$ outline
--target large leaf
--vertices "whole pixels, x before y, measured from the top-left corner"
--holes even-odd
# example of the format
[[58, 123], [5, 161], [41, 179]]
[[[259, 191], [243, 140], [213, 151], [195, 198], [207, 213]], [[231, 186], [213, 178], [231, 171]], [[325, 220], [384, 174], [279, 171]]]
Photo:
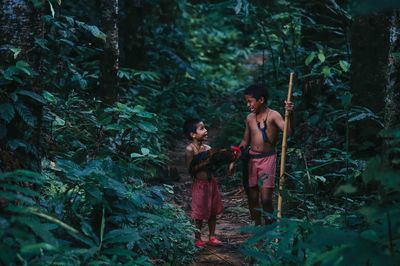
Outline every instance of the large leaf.
[[18, 94], [27, 96], [43, 104], [45, 104], [45, 102], [42, 96], [32, 91], [24, 90], [18, 90], [16, 93]]
[[313, 52], [306, 58], [305, 63], [307, 66], [313, 61], [316, 55], [316, 54], [317, 53]]
[[88, 31], [95, 37], [100, 39], [104, 41], [106, 41], [106, 34], [105, 34], [97, 27], [93, 25], [89, 25], [82, 22], [76, 21], [75, 21], [79, 26]]
[[3, 103], [5, 104], [0, 104], [0, 117], [5, 121], [8, 123], [13, 119], [15, 115], [15, 111], [13, 105], [9, 103]]
[[136, 242], [141, 239], [140, 238], [139, 233], [136, 229], [132, 228], [128, 228], [124, 229], [116, 229], [109, 232], [105, 234], [104, 239], [103, 239], [105, 244], [117, 243], [121, 243]]
[[57, 248], [52, 245], [48, 243], [43, 242], [41, 243], [30, 244], [24, 245], [22, 246], [20, 251], [24, 254], [25, 253], [43, 254], [43, 250], [57, 250]]
[[17, 66], [15, 67], [29, 76], [37, 75], [37, 73], [31, 69], [30, 65], [25, 61], [21, 60], [17, 61], [15, 66]]
[[19, 101], [18, 100], [15, 104], [15, 108], [18, 113], [24, 121], [27, 124], [32, 127], [34, 127], [36, 123], [36, 117], [34, 116], [33, 115], [29, 108], [21, 102]]
[[158, 131], [157, 127], [152, 124], [152, 123], [144, 121], [140, 121], [139, 123], [139, 127], [145, 131], [147, 132], [154, 133]]
[[340, 66], [344, 72], [348, 72], [350, 68], [350, 64], [346, 61], [342, 60], [339, 61]]

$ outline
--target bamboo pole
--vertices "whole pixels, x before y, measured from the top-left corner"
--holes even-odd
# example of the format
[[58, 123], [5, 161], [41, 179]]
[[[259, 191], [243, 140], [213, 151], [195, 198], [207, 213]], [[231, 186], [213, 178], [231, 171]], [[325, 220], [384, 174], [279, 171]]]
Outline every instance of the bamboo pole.
[[[287, 136], [287, 132], [289, 120], [289, 111], [285, 110], [284, 125], [282, 144], [281, 153], [280, 173], [279, 184], [278, 208], [278, 212], [277, 214], [278, 218], [282, 218], [282, 199], [283, 201], [282, 195], [284, 187], [285, 175], [286, 152]], [[293, 78], [294, 74], [292, 71], [290, 74], [287, 102], [291, 101], [292, 96]]]

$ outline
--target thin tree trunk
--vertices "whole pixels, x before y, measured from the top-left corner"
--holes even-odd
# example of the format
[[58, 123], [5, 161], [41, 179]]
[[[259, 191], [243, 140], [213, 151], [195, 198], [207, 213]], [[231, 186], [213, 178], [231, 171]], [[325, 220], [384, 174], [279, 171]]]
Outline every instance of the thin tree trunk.
[[101, 65], [100, 63], [101, 73], [99, 93], [103, 100], [106, 104], [110, 104], [114, 103], [117, 97], [118, 91], [118, 82], [117, 73], [119, 66], [119, 57], [118, 34], [118, 0], [101, 0], [101, 13], [102, 29], [106, 35], [106, 40], [103, 54], [101, 58]]
[[[36, 118], [36, 122], [33, 128], [26, 125], [20, 117], [15, 116], [12, 121], [0, 121], [6, 129], [6, 134], [1, 141], [0, 150], [0, 159], [4, 163], [0, 165], [0, 171], [11, 170], [22, 167], [40, 171], [40, 163], [41, 159], [40, 150], [41, 131], [42, 125], [42, 105], [26, 97], [19, 97], [16, 103], [11, 100], [10, 94], [20, 88], [28, 89], [38, 94], [41, 94], [41, 87], [39, 83], [40, 74], [36, 76], [24, 76], [23, 79], [24, 84], [11, 83], [4, 86], [2, 94], [0, 98], [0, 104], [22, 104], [27, 107], [32, 114]], [[18, 0], [3, 0], [0, 4], [0, 68], [4, 69], [14, 64], [19, 60], [23, 60], [29, 63], [31, 69], [37, 73], [40, 73], [40, 61], [39, 54], [35, 50], [35, 38], [43, 38], [44, 28], [41, 18], [44, 5], [44, 0], [36, 2], [36, 6], [32, 5], [32, 1]], [[6, 143], [11, 139], [22, 139], [37, 150], [35, 155], [28, 153], [27, 149], [10, 150]], [[15, 59], [14, 54], [10, 49], [20, 49], [20, 52]], [[2, 157], [12, 158], [12, 161], [5, 162]], [[33, 134], [25, 134], [30, 131]]]
[[375, 13], [373, 14], [363, 15], [355, 18], [352, 24], [351, 33], [352, 56], [351, 75], [352, 89], [354, 104], [368, 107], [377, 113], [384, 109], [383, 95], [385, 88], [385, 69], [387, 65], [387, 61], [389, 48], [388, 35], [389, 17], [387, 13]]
[[392, 15], [390, 19], [389, 32], [389, 50], [387, 66], [386, 75], [386, 83], [384, 99], [385, 104], [384, 121], [384, 125], [385, 129], [389, 129], [399, 122], [399, 94], [400, 89], [399, 72], [399, 61], [394, 55], [396, 48], [398, 49], [400, 41], [400, 37], [399, 30], [400, 32], [399, 21], [400, 21], [399, 10], [394, 10]]
[[27, 54], [33, 50], [35, 38], [40, 38], [43, 33], [43, 24], [41, 20], [42, 13], [40, 8], [35, 8], [31, 2], [32, 1], [20, 0], [3, 0], [1, 5], [0, 16], [0, 65], [4, 66], [13, 62], [14, 61], [13, 54], [9, 49], [12, 48], [18, 48], [22, 49], [21, 53], [19, 57], [29, 62], [34, 69], [38, 70], [38, 60], [35, 60]]

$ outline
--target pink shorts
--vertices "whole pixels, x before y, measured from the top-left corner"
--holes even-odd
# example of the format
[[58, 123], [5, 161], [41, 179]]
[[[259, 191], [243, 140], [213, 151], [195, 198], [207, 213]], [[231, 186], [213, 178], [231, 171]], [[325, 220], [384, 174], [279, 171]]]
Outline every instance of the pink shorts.
[[[271, 155], [261, 158], [250, 158], [248, 167], [249, 171], [248, 170], [249, 178], [249, 187], [253, 187], [258, 186], [264, 188], [275, 188], [276, 162], [276, 153], [272, 153]], [[253, 155], [260, 154], [251, 150], [249, 152], [250, 156]]]
[[211, 215], [217, 215], [223, 212], [223, 208], [221, 198], [216, 179], [214, 176], [210, 181], [206, 180], [199, 179], [195, 179], [192, 186], [192, 210], [191, 215], [192, 219], [199, 220], [209, 220]]

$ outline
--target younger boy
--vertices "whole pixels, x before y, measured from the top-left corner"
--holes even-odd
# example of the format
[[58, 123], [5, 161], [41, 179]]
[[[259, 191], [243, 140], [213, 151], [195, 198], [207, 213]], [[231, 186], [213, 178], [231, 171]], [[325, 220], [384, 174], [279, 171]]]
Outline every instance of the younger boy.
[[[237, 159], [237, 153], [232, 157], [230, 152], [214, 149], [204, 143], [208, 138], [208, 133], [202, 120], [198, 119], [189, 119], [184, 123], [183, 130], [185, 136], [192, 142], [186, 147], [185, 156], [185, 161], [190, 173], [194, 179], [192, 187], [192, 209], [191, 216], [195, 221], [198, 232], [195, 233], [195, 245], [199, 247], [207, 245], [201, 238], [201, 232], [203, 220], [207, 220], [209, 229], [209, 239], [208, 244], [212, 246], [219, 246], [223, 243], [215, 237], [216, 220], [216, 216], [222, 212], [223, 208], [221, 198], [216, 179], [212, 174], [210, 169], [213, 162], [220, 161], [222, 157], [229, 157], [231, 162], [229, 167], [230, 173], [234, 167], [233, 160]], [[218, 154], [218, 156], [212, 156]]]
[[[247, 87], [244, 93], [247, 105], [251, 112], [247, 117], [245, 121], [245, 129], [243, 138], [239, 146], [246, 149], [250, 143], [250, 148], [248, 152], [248, 163], [247, 167], [248, 179], [244, 176], [243, 182], [249, 182], [242, 184], [249, 189], [247, 194], [249, 204], [250, 214], [256, 225], [261, 225], [261, 212], [255, 209], [260, 208], [259, 199], [261, 193], [262, 208], [265, 212], [272, 213], [273, 211], [272, 201], [273, 191], [275, 185], [276, 165], [276, 153], [275, 148], [278, 138], [278, 133], [279, 129], [283, 131], [284, 125], [284, 120], [278, 112], [269, 108], [267, 104], [268, 95], [267, 90], [264, 86], [257, 84]], [[290, 112], [288, 127], [288, 135], [291, 135], [293, 131], [293, 103], [285, 101], [285, 109]], [[264, 223], [268, 224], [272, 222], [267, 216]]]

